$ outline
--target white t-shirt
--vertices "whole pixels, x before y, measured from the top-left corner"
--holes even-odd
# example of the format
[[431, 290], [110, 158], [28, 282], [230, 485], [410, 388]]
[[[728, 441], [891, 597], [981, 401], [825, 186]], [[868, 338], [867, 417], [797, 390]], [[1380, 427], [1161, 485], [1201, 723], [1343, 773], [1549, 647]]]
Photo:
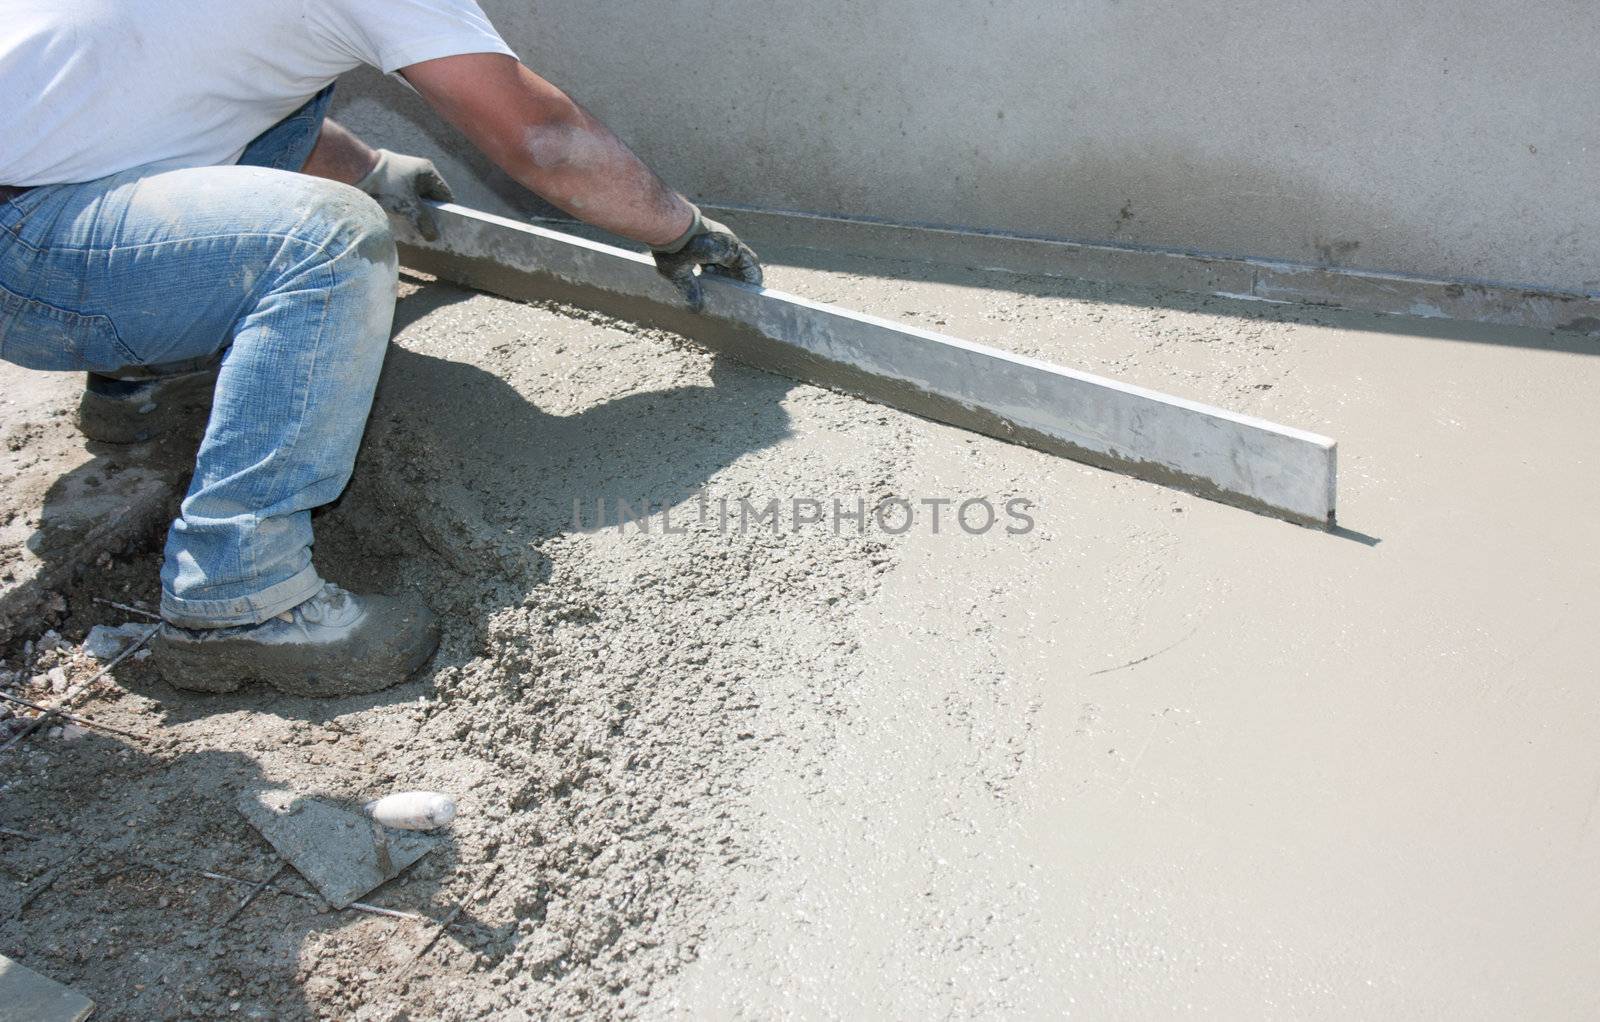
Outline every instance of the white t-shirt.
[[466, 53], [512, 53], [474, 0], [0, 0], [0, 185], [25, 186], [86, 181], [146, 164], [161, 169], [232, 164], [251, 140], [289, 114], [341, 74], [365, 63], [387, 73], [422, 61]]

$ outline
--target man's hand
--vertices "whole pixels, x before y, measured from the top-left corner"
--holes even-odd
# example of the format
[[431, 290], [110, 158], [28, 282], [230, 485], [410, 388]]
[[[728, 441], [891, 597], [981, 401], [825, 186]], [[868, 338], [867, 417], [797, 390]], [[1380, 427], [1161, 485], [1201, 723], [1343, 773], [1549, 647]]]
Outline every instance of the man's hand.
[[692, 224], [680, 237], [667, 245], [652, 249], [658, 271], [677, 286], [693, 311], [700, 312], [703, 307], [703, 288], [694, 270], [701, 266], [705, 272], [757, 285], [762, 284], [762, 269], [755, 253], [724, 225], [706, 218], [695, 208]]
[[402, 216], [411, 222], [425, 239], [432, 241], [438, 238], [439, 232], [432, 210], [423, 200], [451, 201], [453, 197], [451, 190], [430, 160], [379, 149], [377, 163], [368, 174], [356, 183], [356, 187], [371, 196], [387, 211]]

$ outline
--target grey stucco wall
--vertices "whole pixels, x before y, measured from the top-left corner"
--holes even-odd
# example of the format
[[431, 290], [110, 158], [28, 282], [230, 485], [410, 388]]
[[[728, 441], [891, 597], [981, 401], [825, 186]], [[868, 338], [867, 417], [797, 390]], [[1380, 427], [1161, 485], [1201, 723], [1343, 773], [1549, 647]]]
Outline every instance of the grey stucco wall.
[[[1600, 7], [1590, 0], [1381, 1], [1377, 0], [996, 2], [815, 0], [802, 4], [683, 0], [669, 4], [488, 0], [483, 5], [523, 60], [599, 114], [680, 189], [705, 200], [1412, 273], [1600, 292], [1600, 75], [1595, 69]], [[465, 144], [395, 84], [357, 74], [342, 88], [341, 117], [379, 142], [446, 158], [469, 203], [504, 211], [530, 208], [506, 179], [461, 152]]]

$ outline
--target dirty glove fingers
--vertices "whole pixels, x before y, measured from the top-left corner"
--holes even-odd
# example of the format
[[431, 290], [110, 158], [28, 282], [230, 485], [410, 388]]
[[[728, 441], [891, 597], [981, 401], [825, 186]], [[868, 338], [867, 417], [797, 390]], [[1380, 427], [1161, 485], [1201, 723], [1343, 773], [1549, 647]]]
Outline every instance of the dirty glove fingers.
[[694, 263], [685, 263], [680, 269], [671, 274], [670, 278], [683, 294], [690, 309], [697, 313], [703, 310], [704, 302], [703, 286], [694, 271]]
[[738, 242], [736, 248], [736, 259], [732, 268], [739, 279], [748, 284], [759, 286], [763, 285], [764, 277], [763, 269], [755, 252], [742, 242]]
[[404, 211], [415, 227], [424, 239], [431, 242], [438, 240], [440, 232], [433, 209], [425, 202], [418, 199], [408, 204], [409, 208]]
[[763, 272], [758, 259], [753, 251], [746, 245], [732, 238], [732, 243], [713, 260], [705, 264], [705, 270], [718, 276], [741, 281], [745, 283], [760, 286], [763, 281]]
[[430, 161], [417, 176], [417, 191], [420, 196], [437, 201], [446, 202], [453, 201], [453, 193], [450, 187]]
[[696, 263], [682, 253], [656, 253], [655, 257], [658, 271], [679, 290], [692, 310], [698, 312], [703, 306], [703, 289], [694, 271]]
[[758, 285], [763, 281], [760, 264], [753, 251], [728, 230], [713, 222], [707, 222], [712, 230], [693, 239], [684, 249], [684, 253], [690, 256], [708, 272], [720, 276]]
[[696, 253], [699, 261], [709, 269], [716, 267], [718, 275], [737, 279], [747, 283], [760, 285], [762, 278], [759, 261], [752, 250], [740, 240], [734, 232], [719, 222], [703, 218], [703, 232], [692, 241], [688, 248], [695, 249], [698, 243], [704, 247]]
[[741, 242], [733, 232], [718, 222], [704, 218], [696, 209], [694, 219], [685, 236], [654, 252], [658, 270], [675, 284], [684, 295], [693, 311], [701, 311], [703, 307], [703, 284], [695, 273], [696, 266], [703, 268], [705, 273], [758, 285], [762, 282], [761, 264], [752, 250]]
[[413, 202], [414, 212], [411, 219], [421, 235], [428, 241], [436, 241], [440, 235], [437, 220], [433, 210], [425, 200], [452, 201], [453, 194], [447, 183], [430, 161], [423, 160], [411, 183], [417, 199]]

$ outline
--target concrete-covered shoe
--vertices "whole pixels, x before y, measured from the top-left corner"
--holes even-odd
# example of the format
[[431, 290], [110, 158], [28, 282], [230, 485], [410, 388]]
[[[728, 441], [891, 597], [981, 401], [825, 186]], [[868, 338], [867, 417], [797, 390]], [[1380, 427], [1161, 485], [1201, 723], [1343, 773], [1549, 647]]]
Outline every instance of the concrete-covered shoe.
[[218, 370], [214, 362], [209, 367], [142, 378], [123, 378], [89, 372], [77, 412], [77, 423], [80, 430], [90, 440], [114, 444], [141, 443], [165, 433], [186, 422], [202, 422], [210, 407]]
[[404, 681], [426, 662], [438, 646], [440, 634], [436, 618], [418, 599], [353, 594], [327, 582], [316, 596], [287, 612], [258, 625], [202, 630], [164, 624], [150, 644], [155, 664], [165, 680], [176, 688], [208, 692], [230, 692], [252, 681], [261, 681], [289, 694], [323, 697], [369, 693]]

